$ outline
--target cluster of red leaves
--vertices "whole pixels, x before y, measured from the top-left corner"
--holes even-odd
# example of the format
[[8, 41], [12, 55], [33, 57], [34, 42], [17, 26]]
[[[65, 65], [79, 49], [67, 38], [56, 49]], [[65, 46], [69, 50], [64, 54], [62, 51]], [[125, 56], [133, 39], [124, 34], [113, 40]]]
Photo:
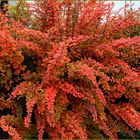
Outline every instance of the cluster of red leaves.
[[[64, 0], [62, 3], [55, 0], [36, 0], [35, 4], [33, 4], [30, 12], [33, 17], [33, 21], [25, 24], [19, 14], [15, 20], [0, 14], [0, 102], [0, 126], [2, 130], [7, 132], [12, 139], [18, 139], [29, 138], [29, 132], [34, 130], [34, 135], [37, 135], [39, 140], [43, 138], [44, 133], [48, 134], [49, 138], [73, 139], [78, 138], [82, 139], [93, 138], [105, 138], [118, 139], [118, 132], [123, 132], [134, 138], [137, 130], [140, 130], [140, 42], [139, 32], [140, 28], [140, 22], [137, 16], [137, 11], [129, 13], [125, 15], [119, 15], [113, 13], [111, 4], [97, 3], [93, 1], [86, 2], [70, 0]], [[6, 109], [10, 109], [6, 112], [7, 116], [3, 113]], [[28, 27], [29, 24], [33, 27]]]

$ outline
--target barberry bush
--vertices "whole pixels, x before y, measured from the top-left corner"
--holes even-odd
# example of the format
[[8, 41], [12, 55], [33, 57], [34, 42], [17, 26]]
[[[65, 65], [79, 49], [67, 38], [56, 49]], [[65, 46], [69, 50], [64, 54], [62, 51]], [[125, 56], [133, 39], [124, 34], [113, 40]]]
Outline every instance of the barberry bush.
[[121, 9], [117, 11], [112, 10], [114, 5], [110, 4], [100, 3], [94, 1], [66, 0], [62, 1], [50, 0], [37, 0], [32, 4], [28, 4], [20, 0], [16, 7], [12, 7], [6, 15], [0, 14], [0, 138], [11, 138], [14, 140], [18, 140], [26, 138], [36, 138], [41, 139], [45, 138], [56, 139], [114, 139], [118, 139], [120, 134], [123, 134], [124, 138], [131, 138], [135, 139], [139, 137], [137, 134], [140, 130], [140, 35], [140, 29], [139, 10], [135, 11], [127, 11], [123, 15]]

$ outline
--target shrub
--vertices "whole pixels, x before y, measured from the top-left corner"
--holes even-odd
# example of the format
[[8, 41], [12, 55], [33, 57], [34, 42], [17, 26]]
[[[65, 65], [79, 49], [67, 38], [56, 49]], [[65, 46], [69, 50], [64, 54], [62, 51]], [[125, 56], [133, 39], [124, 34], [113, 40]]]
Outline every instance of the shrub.
[[129, 138], [136, 138], [136, 132], [140, 130], [140, 52], [140, 38], [139, 36], [140, 22], [137, 16], [138, 11], [129, 12], [124, 15], [113, 13], [111, 4], [97, 3], [93, 1], [85, 2], [66, 0], [59, 2], [52, 0], [45, 1], [41, 0], [33, 4], [34, 8], [29, 8], [29, 12], [33, 17], [32, 21], [27, 20], [23, 22], [24, 15], [18, 12], [11, 18], [1, 15], [0, 28], [0, 95], [0, 121], [1, 133], [6, 132], [13, 139], [34, 138], [38, 137], [38, 139], [46, 138], [63, 139], [87, 139], [91, 138], [97, 139], [106, 138], [117, 139], [121, 132], [129, 136]]

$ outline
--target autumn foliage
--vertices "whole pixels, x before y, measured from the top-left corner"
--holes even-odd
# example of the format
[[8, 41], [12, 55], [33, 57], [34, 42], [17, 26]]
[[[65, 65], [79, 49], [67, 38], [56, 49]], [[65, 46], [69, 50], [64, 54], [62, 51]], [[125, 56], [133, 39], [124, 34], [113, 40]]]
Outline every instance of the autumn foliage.
[[57, 2], [56, 0], [36, 0], [34, 4], [28, 4], [20, 0], [16, 7], [5, 15], [0, 14], [0, 138], [4, 138], [5, 134], [9, 138], [16, 140], [27, 138], [36, 138], [40, 139], [44, 138], [63, 139], [101, 139], [103, 138], [118, 139], [120, 132], [132, 139], [137, 138], [137, 132], [140, 131], [140, 35], [140, 21], [138, 15], [139, 11], [127, 11], [124, 15], [112, 10], [113, 4], [95, 3], [95, 1], [84, 2], [71, 0], [66, 0]]

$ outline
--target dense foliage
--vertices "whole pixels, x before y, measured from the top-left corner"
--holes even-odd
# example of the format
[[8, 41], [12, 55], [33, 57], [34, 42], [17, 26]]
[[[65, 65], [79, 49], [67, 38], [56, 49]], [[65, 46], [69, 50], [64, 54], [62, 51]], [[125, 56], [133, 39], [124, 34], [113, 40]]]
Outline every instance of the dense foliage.
[[65, 0], [62, 2], [54, 0], [39, 0], [32, 4], [28, 4], [20, 0], [16, 7], [11, 7], [11, 10], [6, 15], [0, 14], [0, 129], [0, 138], [11, 138], [17, 140], [25, 138], [36, 138], [73, 139], [77, 138], [81, 139], [85, 139], [89, 138], [96, 139], [106, 138], [117, 139], [122, 132], [128, 138], [138, 138], [137, 134], [140, 130], [140, 38], [139, 34], [140, 30], [140, 21], [138, 17], [138, 11], [128, 11], [123, 15], [113, 11], [113, 4], [95, 3], [95, 1], [84, 2], [71, 0]]

